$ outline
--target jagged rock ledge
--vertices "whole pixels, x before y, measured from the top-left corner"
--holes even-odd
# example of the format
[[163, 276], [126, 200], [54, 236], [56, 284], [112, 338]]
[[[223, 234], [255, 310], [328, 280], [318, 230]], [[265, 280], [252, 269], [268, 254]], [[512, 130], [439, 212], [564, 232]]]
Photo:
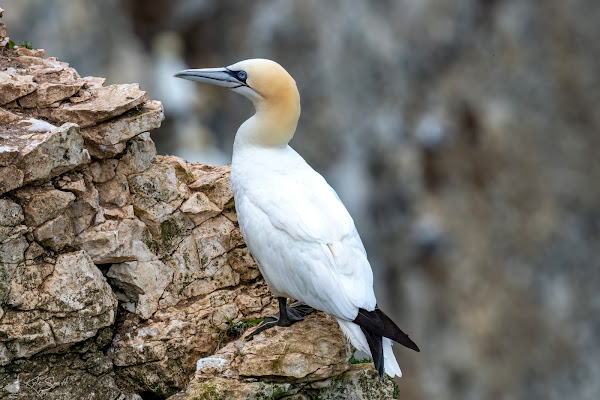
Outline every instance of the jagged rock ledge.
[[[376, 399], [391, 398], [392, 383], [378, 378], [370, 365], [348, 365], [349, 349], [334, 320], [320, 313], [293, 327], [265, 332], [251, 341], [235, 339], [244, 323], [275, 312], [275, 303], [245, 246], [237, 225], [227, 168], [188, 163], [176, 157], [157, 156], [149, 132], [159, 127], [163, 117], [162, 103], [150, 100], [137, 84], [104, 86], [103, 78], [82, 77], [65, 63], [45, 56], [43, 50], [11, 49], [0, 49], [0, 397], [8, 399], [154, 399], [176, 394], [175, 399], [213, 398]], [[8, 42], [4, 27], [0, 26], [0, 43]]]

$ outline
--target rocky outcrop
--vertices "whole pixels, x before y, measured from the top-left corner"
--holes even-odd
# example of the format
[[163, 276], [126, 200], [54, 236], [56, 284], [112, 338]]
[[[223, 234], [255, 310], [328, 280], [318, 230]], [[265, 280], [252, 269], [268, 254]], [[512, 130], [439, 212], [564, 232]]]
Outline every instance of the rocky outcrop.
[[346, 362], [351, 353], [337, 324], [332, 317], [322, 314], [313, 314], [290, 329], [275, 327], [249, 341], [244, 337], [230, 343], [212, 356], [198, 360], [196, 373], [186, 390], [173, 397], [173, 400], [188, 400], [209, 398], [220, 399], [249, 399], [280, 398], [301, 400], [306, 399], [364, 399], [381, 400], [394, 398], [394, 385], [391, 380], [380, 380], [371, 364], [361, 364], [351, 365]]
[[270, 397], [331, 398], [331, 393], [346, 393], [339, 399], [388, 398], [393, 383], [380, 380], [371, 367], [349, 367], [350, 350], [334, 320], [321, 314], [291, 328], [275, 329], [257, 336], [252, 342], [236, 338], [265, 315], [276, 312], [275, 303], [243, 241], [237, 222], [229, 182], [229, 168], [187, 163], [176, 157], [157, 156], [149, 132], [159, 127], [163, 117], [162, 103], [150, 100], [137, 85], [103, 85], [102, 78], [82, 77], [66, 64], [41, 53], [4, 49], [0, 54], [0, 397], [8, 399], [160, 399], [183, 390], [193, 376], [192, 384], [178, 398], [202, 398], [215, 395], [224, 398], [256, 398], [255, 393], [270, 393]]

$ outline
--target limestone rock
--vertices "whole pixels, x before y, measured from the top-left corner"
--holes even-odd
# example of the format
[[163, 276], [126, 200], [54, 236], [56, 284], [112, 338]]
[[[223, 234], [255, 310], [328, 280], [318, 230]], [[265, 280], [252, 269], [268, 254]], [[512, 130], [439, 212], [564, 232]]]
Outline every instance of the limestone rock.
[[71, 399], [92, 400], [115, 399], [120, 395], [121, 391], [117, 385], [113, 366], [109, 357], [104, 354], [103, 349], [110, 341], [112, 335], [110, 329], [102, 329], [97, 336], [71, 348], [70, 353], [38, 355], [28, 359], [22, 359], [12, 364], [0, 372], [0, 398], [9, 400], [30, 399], [39, 399], [42, 392], [44, 399]]
[[65, 191], [69, 191], [77, 195], [81, 195], [85, 193], [87, 189], [84, 177], [81, 173], [70, 173], [62, 176], [56, 183], [58, 188]]
[[24, 173], [23, 184], [47, 180], [62, 173], [81, 167], [89, 162], [89, 155], [83, 147], [83, 140], [76, 125], [68, 123], [56, 128], [46, 123], [38, 123], [33, 120], [27, 120], [30, 126], [28, 130], [20, 130], [16, 132], [9, 130], [0, 133], [0, 141], [10, 149], [19, 148], [19, 153], [13, 164]]
[[349, 348], [344, 345], [346, 341], [335, 320], [331, 317], [321, 314], [317, 314], [306, 318], [306, 322], [298, 325], [294, 330], [276, 327], [258, 335], [251, 341], [245, 343], [238, 353], [239, 361], [238, 372], [240, 376], [253, 377], [283, 377], [300, 382], [322, 380], [346, 371], [349, 366], [347, 362], [351, 354]]
[[119, 173], [115, 175], [112, 179], [104, 183], [98, 183], [96, 186], [99, 192], [100, 204], [104, 206], [107, 205], [114, 205], [120, 207], [122, 207], [132, 203], [131, 202], [128, 181], [124, 175]]
[[3, 194], [17, 188], [21, 187], [23, 183], [24, 173], [14, 165], [0, 167], [0, 194]]
[[393, 399], [394, 385], [387, 379], [380, 379], [372, 364], [351, 365], [347, 362], [350, 352], [337, 323], [333, 318], [325, 314], [317, 313], [287, 328], [274, 328], [260, 334], [251, 341], [247, 341], [244, 337], [228, 344], [214, 355], [198, 360], [196, 374], [186, 389], [172, 398], [175, 400], [189, 400], [213, 396], [218, 399], [256, 399], [269, 398], [304, 399]]
[[116, 315], [117, 301], [104, 277], [84, 251], [58, 255], [55, 265], [44, 263], [21, 267], [20, 274], [12, 283], [8, 304], [19, 310], [33, 310], [31, 311], [8, 311], [0, 322], [0, 341], [6, 345], [8, 359], [29, 357], [45, 349], [59, 345], [73, 344], [94, 336], [98, 330], [113, 323]]
[[37, 86], [33, 81], [32, 76], [25, 76], [15, 73], [11, 73], [4, 71], [0, 71], [0, 106], [11, 102], [34, 91]]
[[164, 118], [164, 111], [161, 103], [157, 101], [147, 101], [140, 106], [133, 108], [122, 115], [118, 118], [97, 125], [82, 129], [82, 134], [85, 139], [93, 142], [99, 145], [114, 145], [120, 142], [124, 142], [143, 132], [147, 132], [155, 129], [159, 127], [161, 122]]
[[24, 188], [16, 192], [15, 195], [22, 204], [26, 221], [28, 225], [34, 226], [38, 226], [47, 221], [58, 216], [62, 213], [75, 201], [76, 197], [73, 193], [57, 190], [47, 185], [42, 187], [30, 187]]
[[119, 172], [125, 175], [129, 175], [146, 171], [150, 166], [157, 159], [156, 148], [153, 141], [151, 140], [149, 132], [145, 132], [138, 135], [128, 142], [126, 151], [125, 152], [120, 159], [118, 167]]
[[0, 244], [0, 303], [1, 305], [9, 290], [12, 279], [18, 266], [24, 259], [24, 254], [28, 244], [26, 240], [23, 236], [18, 236], [14, 238], [6, 239]]
[[134, 219], [116, 220], [108, 220], [100, 224], [87, 229], [76, 237], [75, 244], [86, 251], [91, 257], [95, 263], [103, 264], [110, 263], [120, 263], [130, 261], [151, 261], [157, 259], [156, 255], [151, 251], [146, 243], [150, 242], [151, 237], [144, 223], [135, 218]]
[[[76, 199], [70, 208], [75, 236], [78, 235], [94, 223], [100, 224], [104, 221], [99, 202], [99, 194], [97, 189], [92, 183], [91, 175], [88, 170], [84, 169], [82, 174], [66, 175], [65, 178], [70, 178], [69, 185], [77, 185], [77, 190], [71, 189], [68, 186], [63, 188], [76, 194]], [[62, 185], [60, 180], [57, 183], [58, 186]], [[84, 179], [79, 179], [80, 175]]]
[[16, 226], [24, 221], [24, 215], [21, 206], [13, 201], [6, 199], [0, 199], [0, 225], [7, 227], [12, 227]]
[[5, 264], [18, 264], [24, 260], [24, 252], [27, 248], [28, 244], [23, 236], [18, 236], [15, 238], [9, 239], [4, 241], [0, 246], [0, 263]]
[[78, 252], [62, 254], [58, 258], [53, 272], [44, 282], [43, 287], [44, 291], [38, 307], [43, 310], [54, 312], [67, 313], [67, 318], [51, 318], [49, 322], [52, 328], [57, 343], [75, 343], [94, 336], [97, 330], [112, 324], [116, 315], [117, 301], [106, 279], [94, 264], [89, 256], [83, 250]]
[[181, 205], [180, 210], [188, 215], [196, 225], [200, 225], [207, 220], [214, 217], [220, 213], [221, 209], [211, 202], [207, 195], [201, 192], [196, 192], [191, 195], [190, 198]]
[[[239, 275], [235, 273], [228, 261], [228, 253], [240, 244], [234, 238], [235, 225], [223, 216], [218, 216], [204, 223], [193, 230], [191, 235], [183, 237], [176, 249], [166, 262], [174, 271], [173, 281], [166, 289], [160, 304], [169, 305], [175, 304], [183, 298], [202, 296], [219, 289], [235, 286], [239, 283]], [[203, 268], [197, 268], [199, 264]]]
[[[351, 366], [348, 371], [330, 380], [303, 385], [279, 382], [263, 382], [241, 381], [225, 378], [218, 375], [219, 369], [215, 369], [215, 377], [203, 380], [195, 377], [185, 391], [170, 398], [172, 400], [190, 400], [206, 398], [229, 400], [259, 400], [267, 398], [277, 398], [289, 400], [389, 400], [394, 399], [394, 385], [391, 380], [379, 378], [372, 364], [357, 364]], [[212, 363], [219, 367], [221, 359], [217, 358]], [[209, 358], [202, 361], [210, 361], [205, 364], [211, 363]]]
[[54, 264], [43, 262], [28, 264], [21, 264], [11, 283], [10, 294], [5, 303], [18, 310], [24, 311], [35, 310], [39, 304], [43, 291], [42, 285], [44, 281], [54, 270]]
[[157, 162], [154, 167], [142, 173], [129, 177], [129, 184], [132, 196], [132, 201], [137, 214], [141, 220], [145, 222], [155, 238], [161, 236], [161, 223], [165, 221], [189, 196], [189, 190], [186, 184], [179, 179], [175, 166]]
[[25, 96], [20, 98], [18, 102], [21, 107], [26, 108], [45, 107], [70, 97], [77, 93], [83, 85], [83, 82], [77, 83], [53, 83], [45, 82], [38, 85], [35, 91]]
[[72, 122], [77, 124], [82, 128], [86, 128], [122, 114], [127, 111], [146, 102], [148, 99], [144, 91], [140, 91], [138, 84], [129, 84], [125, 85], [113, 85], [106, 87], [102, 87], [97, 89], [94, 97], [89, 100], [78, 103], [65, 103], [56, 108], [40, 108], [32, 110], [35, 116], [47, 118], [56, 123]]
[[34, 236], [37, 241], [55, 251], [59, 251], [73, 243], [74, 237], [74, 232], [71, 220], [69, 216], [64, 214], [61, 214], [56, 218], [45, 223], [39, 227], [34, 232]]
[[[128, 314], [119, 325], [110, 349], [114, 364], [120, 367], [121, 377], [137, 391], [160, 391], [165, 392], [184, 387], [195, 370], [198, 358], [210, 356], [224, 342], [231, 339], [232, 334], [230, 321], [252, 320], [263, 315], [270, 315], [276, 311], [275, 303], [263, 281], [251, 285], [216, 291], [194, 301], [185, 302], [172, 307], [161, 307], [150, 319], [143, 321], [135, 314]], [[243, 305], [239, 308], [234, 300], [243, 293], [254, 297], [261, 306], [258, 310], [250, 310]], [[142, 372], [147, 379], [142, 382], [137, 378]]]
[[230, 170], [230, 166], [212, 166], [196, 164], [191, 167], [191, 171], [194, 177], [194, 182], [190, 184], [190, 189], [200, 191], [206, 195], [211, 202], [224, 211], [224, 215], [233, 221], [237, 223], [237, 217], [235, 213], [235, 206], [233, 196], [229, 182], [228, 174]]
[[90, 166], [90, 170], [92, 177], [93, 181], [97, 183], [103, 183], [108, 181], [115, 177], [117, 165], [119, 164], [119, 160], [115, 159], [110, 159], [103, 161], [93, 162]]
[[105, 159], [116, 156], [124, 151], [126, 147], [126, 143], [122, 142], [112, 145], [100, 145], [90, 141], [87, 141], [85, 144], [86, 149], [88, 150], [91, 156], [97, 159]]
[[14, 50], [20, 56], [32, 57], [43, 58], [45, 57], [45, 51], [42, 49], [29, 49], [25, 47], [16, 46]]
[[158, 302], [165, 288], [172, 281], [173, 271], [158, 260], [153, 261], [136, 261], [117, 264], [113, 264], [107, 275], [113, 285], [124, 295], [121, 300], [127, 302], [123, 307], [128, 308], [130, 304], [139, 316], [144, 319], [149, 319], [158, 308]]

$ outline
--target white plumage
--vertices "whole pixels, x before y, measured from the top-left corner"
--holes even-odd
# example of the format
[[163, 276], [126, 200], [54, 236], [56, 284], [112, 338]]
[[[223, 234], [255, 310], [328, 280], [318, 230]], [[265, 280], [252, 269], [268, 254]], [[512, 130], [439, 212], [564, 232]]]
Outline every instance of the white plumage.
[[[373, 275], [364, 247], [351, 217], [335, 192], [320, 174], [313, 170], [298, 153], [288, 146], [274, 149], [235, 143], [231, 171], [231, 183], [236, 203], [239, 224], [249, 249], [258, 262], [262, 274], [275, 296], [281, 296], [300, 300], [314, 308], [334, 315], [343, 331], [357, 349], [370, 354], [366, 337], [358, 325], [352, 322], [357, 316], [359, 307], [371, 311], [375, 309], [376, 300], [373, 288]], [[401, 376], [401, 372], [392, 351], [392, 342], [384, 337], [385, 372], [391, 376]], [[236, 139], [245, 137], [242, 132]]]
[[[300, 112], [299, 96], [293, 79], [276, 63], [266, 60], [246, 60], [226, 68], [182, 71], [178, 76], [225, 86], [250, 98], [258, 112], [241, 126], [236, 135], [231, 170], [231, 182], [240, 227], [249, 249], [259, 264], [260, 271], [275, 296], [300, 300], [312, 307], [335, 316], [343, 332], [358, 350], [371, 354], [369, 343], [360, 326], [353, 322], [359, 314], [359, 309], [374, 311], [377, 305], [373, 287], [373, 276], [366, 252], [351, 217], [335, 192], [320, 174], [315, 171], [287, 144], [294, 133]], [[402, 375], [392, 350], [392, 341], [383, 336], [383, 367], [390, 377]]]

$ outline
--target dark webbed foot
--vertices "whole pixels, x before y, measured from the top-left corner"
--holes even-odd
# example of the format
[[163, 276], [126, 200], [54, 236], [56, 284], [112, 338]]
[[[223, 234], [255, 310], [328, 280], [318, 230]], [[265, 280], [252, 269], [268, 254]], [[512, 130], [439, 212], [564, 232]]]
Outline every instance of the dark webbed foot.
[[283, 297], [278, 297], [280, 311], [274, 316], [270, 316], [264, 319], [262, 323], [251, 333], [245, 338], [248, 340], [252, 340], [255, 335], [263, 331], [271, 328], [275, 326], [279, 326], [288, 327], [295, 323], [304, 319], [304, 317], [315, 311], [315, 309], [298, 300], [288, 307], [286, 304], [287, 299]]

